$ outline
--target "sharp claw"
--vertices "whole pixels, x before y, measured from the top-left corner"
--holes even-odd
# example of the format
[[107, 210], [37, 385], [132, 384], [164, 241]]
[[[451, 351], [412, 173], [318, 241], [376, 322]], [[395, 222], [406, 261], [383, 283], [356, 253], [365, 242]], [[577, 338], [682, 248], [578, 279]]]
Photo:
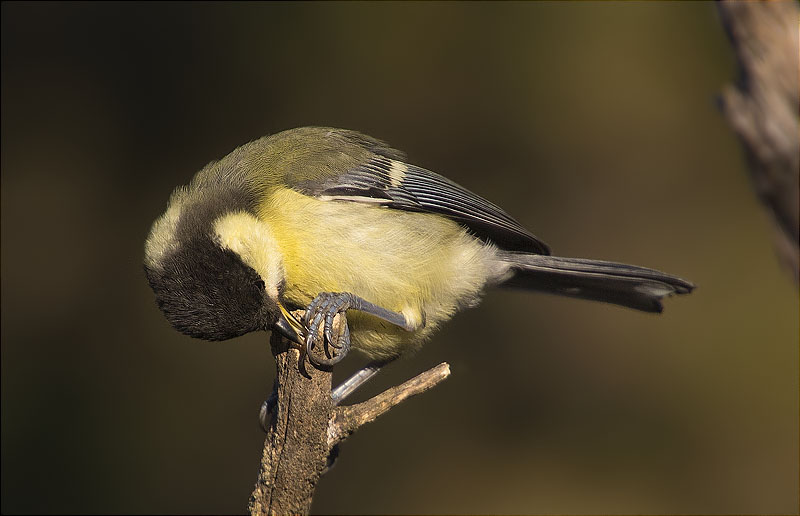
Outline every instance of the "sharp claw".
[[318, 357], [312, 353], [307, 354], [310, 362], [316, 367], [330, 367], [336, 364], [342, 360], [347, 353], [343, 352], [335, 355], [328, 359]]
[[303, 366], [306, 356], [308, 356], [308, 353], [305, 345], [299, 347], [299, 354], [300, 354], [298, 362], [300, 366]]
[[332, 332], [333, 320], [336, 314], [336, 312], [329, 311], [326, 315], [324, 325], [324, 336], [327, 342], [331, 344], [334, 348], [339, 348], [341, 347], [334, 343]]
[[[349, 328], [345, 313], [341, 312], [341, 324], [339, 325], [337, 338], [333, 339], [333, 327], [335, 320], [335, 316], [338, 314], [329, 314], [330, 318], [326, 318], [325, 336], [328, 342], [334, 349], [341, 350], [346, 346], [343, 344], [345, 336], [345, 330], [347, 333], [347, 338], [349, 338]], [[331, 324], [327, 324], [329, 320]]]
[[325, 335], [324, 334], [322, 339], [324, 352], [326, 357], [331, 358], [336, 355], [330, 350], [332, 343], [332, 341], [328, 339], [327, 339]]
[[330, 350], [330, 348], [329, 344], [327, 340], [323, 339], [323, 349], [325, 356], [329, 359], [337, 355]]
[[[338, 329], [338, 338], [334, 340], [333, 331], [335, 316], [341, 312], [344, 318], [344, 312], [352, 306], [352, 296], [345, 293], [332, 293], [324, 292], [317, 295], [308, 307], [303, 317], [304, 324], [307, 329], [305, 343], [302, 350], [308, 358], [310, 363], [317, 367], [329, 367], [341, 361], [350, 350], [350, 333], [346, 318], [342, 320], [343, 326]], [[320, 338], [322, 342], [324, 353], [312, 353]], [[320, 328], [322, 324], [322, 335], [320, 335]], [[335, 348], [336, 352], [332, 352], [331, 348]]]
[[318, 368], [322, 366], [323, 366], [322, 362], [312, 353], [307, 352], [306, 355], [308, 359], [311, 364]]
[[308, 358], [309, 362], [313, 365], [317, 367], [323, 366], [326, 364], [314, 355], [312, 351], [314, 343], [314, 339], [309, 339], [306, 343], [305, 353]]
[[347, 353], [342, 354], [335, 355], [330, 359], [322, 359], [315, 357], [312, 358], [312, 355], [309, 355], [309, 359], [312, 363], [314, 365], [318, 367], [330, 367], [336, 364], [342, 360]]

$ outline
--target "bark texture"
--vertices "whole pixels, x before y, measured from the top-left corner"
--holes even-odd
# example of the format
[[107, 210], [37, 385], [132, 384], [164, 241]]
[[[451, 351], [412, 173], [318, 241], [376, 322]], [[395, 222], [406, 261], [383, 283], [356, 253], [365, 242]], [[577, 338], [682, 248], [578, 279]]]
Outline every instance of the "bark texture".
[[799, 276], [798, 267], [800, 260], [800, 212], [798, 200], [800, 165], [800, 135], [798, 131], [800, 96], [798, 85], [800, 70], [800, 46], [798, 42], [798, 25], [800, 10], [795, 0], [758, 1], [722, 0], [717, 3], [721, 19], [735, 51], [740, 70], [740, 77], [736, 84], [725, 87], [721, 96], [721, 105], [723, 113], [744, 147], [756, 193], [771, 215], [775, 225], [775, 246], [782, 262], [792, 273], [797, 284]]
[[409, 397], [422, 393], [448, 377], [450, 372], [448, 364], [443, 363], [362, 403], [350, 406], [334, 406], [331, 399], [331, 372], [303, 366], [298, 350], [288, 347], [283, 338], [273, 336], [271, 343], [277, 366], [275, 401], [269, 414], [270, 418], [257, 481], [249, 503], [249, 509], [252, 515], [309, 514], [316, 485], [337, 454], [337, 445], [352, 434], [361, 426], [372, 421]]

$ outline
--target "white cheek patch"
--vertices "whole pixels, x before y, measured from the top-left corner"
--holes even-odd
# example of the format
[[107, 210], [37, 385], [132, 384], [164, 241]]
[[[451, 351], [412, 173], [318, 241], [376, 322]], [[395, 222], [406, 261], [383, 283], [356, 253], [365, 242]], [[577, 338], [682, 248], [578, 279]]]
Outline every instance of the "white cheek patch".
[[228, 213], [214, 221], [214, 230], [221, 246], [238, 254], [244, 263], [254, 269], [264, 281], [268, 295], [274, 299], [278, 299], [278, 287], [283, 280], [285, 274], [282, 260], [282, 256], [268, 225], [258, 219], [250, 213], [242, 212]]

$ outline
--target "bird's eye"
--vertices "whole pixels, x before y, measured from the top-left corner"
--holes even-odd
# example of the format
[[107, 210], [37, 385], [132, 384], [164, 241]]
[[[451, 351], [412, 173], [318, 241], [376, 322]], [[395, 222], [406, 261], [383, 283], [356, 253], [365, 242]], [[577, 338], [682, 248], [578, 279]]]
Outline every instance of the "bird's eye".
[[256, 287], [260, 290], [265, 290], [265, 282], [262, 280], [260, 279], [255, 282]]

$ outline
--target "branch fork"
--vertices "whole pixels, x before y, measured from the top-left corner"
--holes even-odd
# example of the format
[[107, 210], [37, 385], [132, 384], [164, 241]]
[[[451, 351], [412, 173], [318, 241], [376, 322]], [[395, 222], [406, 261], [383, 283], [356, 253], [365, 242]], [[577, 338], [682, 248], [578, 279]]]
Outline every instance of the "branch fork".
[[316, 483], [328, 469], [338, 452], [337, 446], [364, 424], [373, 421], [410, 397], [423, 393], [448, 377], [451, 371], [447, 363], [442, 363], [397, 386], [391, 388], [364, 402], [348, 406], [334, 406], [331, 398], [332, 372], [311, 367], [301, 367], [299, 350], [287, 346], [286, 340], [273, 333], [271, 345], [277, 368], [275, 387], [277, 401], [271, 412], [257, 481], [249, 502], [249, 509], [252, 515], [283, 514], [309, 514]]

